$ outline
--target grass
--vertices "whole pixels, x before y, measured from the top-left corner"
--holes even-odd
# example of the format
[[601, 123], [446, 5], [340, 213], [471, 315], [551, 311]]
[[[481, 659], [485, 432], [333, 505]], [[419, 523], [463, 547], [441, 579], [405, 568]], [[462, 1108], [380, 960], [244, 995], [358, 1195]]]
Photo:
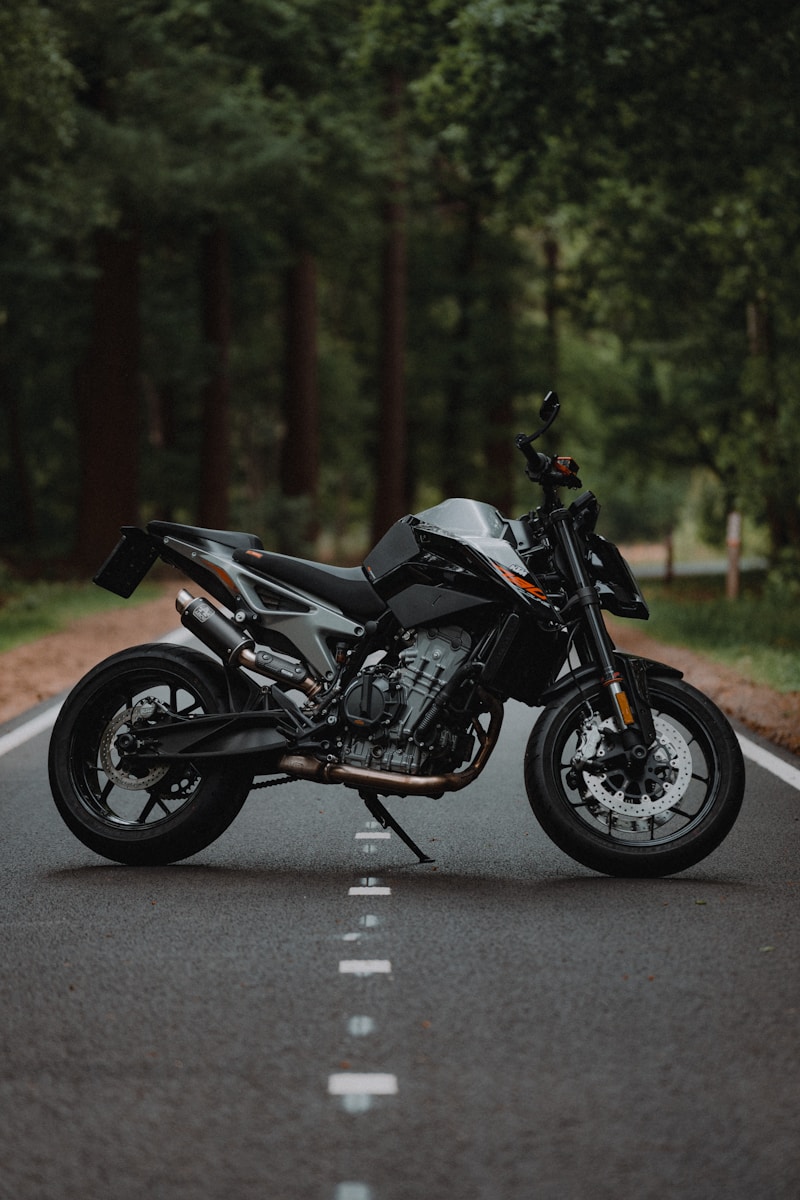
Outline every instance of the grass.
[[800, 691], [800, 605], [796, 598], [765, 589], [758, 578], [746, 582], [738, 599], [730, 602], [724, 595], [724, 578], [677, 578], [670, 584], [650, 583], [644, 589], [652, 613], [646, 631], [660, 641], [693, 649], [737, 670], [745, 678], [767, 685], [781, 692]]
[[115, 608], [137, 604], [158, 598], [162, 591], [157, 584], [145, 583], [136, 592], [134, 597], [126, 601], [90, 583], [43, 582], [23, 583], [16, 581], [5, 586], [0, 596], [0, 653], [58, 631], [77, 618]]
[[[668, 644], [686, 646], [737, 670], [744, 677], [769, 686], [780, 692], [800, 691], [800, 601], [764, 590], [760, 578], [748, 579], [738, 601], [725, 599], [723, 578], [678, 577], [669, 585], [654, 580], [647, 583], [645, 590], [652, 617], [643, 628], [653, 637]], [[0, 596], [0, 653], [57, 631], [81, 616], [155, 599], [162, 593], [158, 583], [144, 583], [128, 602], [90, 583], [15, 583], [8, 585]]]

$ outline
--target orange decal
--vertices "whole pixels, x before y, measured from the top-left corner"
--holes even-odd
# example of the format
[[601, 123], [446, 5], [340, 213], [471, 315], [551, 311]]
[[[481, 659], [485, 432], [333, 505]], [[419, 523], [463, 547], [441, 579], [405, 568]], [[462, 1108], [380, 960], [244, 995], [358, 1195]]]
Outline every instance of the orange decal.
[[207, 561], [203, 564], [221, 579], [226, 588], [234, 595], [236, 595], [237, 589], [236, 585], [229, 574], [221, 567], [211, 562]]
[[547, 597], [544, 591], [536, 585], [497, 563], [495, 561], [494, 565], [503, 576], [509, 582], [532, 595], [539, 600], [547, 601]]

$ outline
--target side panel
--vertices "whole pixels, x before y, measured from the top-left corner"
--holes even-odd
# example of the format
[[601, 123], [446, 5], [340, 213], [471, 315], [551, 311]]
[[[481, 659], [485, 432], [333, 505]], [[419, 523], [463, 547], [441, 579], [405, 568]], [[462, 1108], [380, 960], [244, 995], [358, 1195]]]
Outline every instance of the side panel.
[[400, 566], [419, 556], [419, 548], [411, 525], [404, 519], [393, 524], [386, 533], [366, 557], [363, 564], [371, 581], [374, 582], [383, 578]]
[[539, 704], [544, 690], [563, 662], [567, 651], [569, 635], [565, 629], [554, 628], [542, 629], [534, 619], [513, 614], [507, 618], [498, 643], [487, 664], [482, 680], [483, 684], [499, 693], [532, 706]]
[[419, 583], [411, 585], [387, 600], [387, 604], [402, 627], [408, 629], [428, 624], [490, 604], [492, 602], [482, 598], [457, 591]]

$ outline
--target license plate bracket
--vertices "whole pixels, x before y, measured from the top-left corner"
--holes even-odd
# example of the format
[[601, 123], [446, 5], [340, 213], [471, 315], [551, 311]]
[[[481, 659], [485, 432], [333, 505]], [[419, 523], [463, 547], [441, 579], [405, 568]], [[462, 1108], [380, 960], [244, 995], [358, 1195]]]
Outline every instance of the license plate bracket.
[[94, 582], [101, 587], [123, 598], [130, 597], [144, 578], [159, 556], [159, 551], [146, 531], [137, 527], [123, 527], [122, 537], [94, 577]]

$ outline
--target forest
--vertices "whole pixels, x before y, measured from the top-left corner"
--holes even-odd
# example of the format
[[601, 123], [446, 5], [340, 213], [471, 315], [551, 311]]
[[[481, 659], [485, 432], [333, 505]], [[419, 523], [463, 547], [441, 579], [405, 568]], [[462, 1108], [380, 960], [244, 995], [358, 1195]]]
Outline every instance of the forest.
[[12, 0], [0, 9], [0, 125], [5, 167], [0, 180], [0, 563], [9, 571], [92, 573], [115, 543], [121, 526], [157, 518], [258, 532], [272, 549], [352, 561], [398, 517], [448, 495], [472, 495], [515, 515], [532, 504], [512, 435], [533, 426], [541, 397], [552, 387], [563, 399], [556, 451], [574, 454], [604, 505], [602, 531], [625, 541], [666, 537], [690, 494], [701, 493], [705, 537], [724, 539], [725, 514], [736, 508], [758, 531], [780, 578], [800, 578], [800, 3], [747, 0]]

